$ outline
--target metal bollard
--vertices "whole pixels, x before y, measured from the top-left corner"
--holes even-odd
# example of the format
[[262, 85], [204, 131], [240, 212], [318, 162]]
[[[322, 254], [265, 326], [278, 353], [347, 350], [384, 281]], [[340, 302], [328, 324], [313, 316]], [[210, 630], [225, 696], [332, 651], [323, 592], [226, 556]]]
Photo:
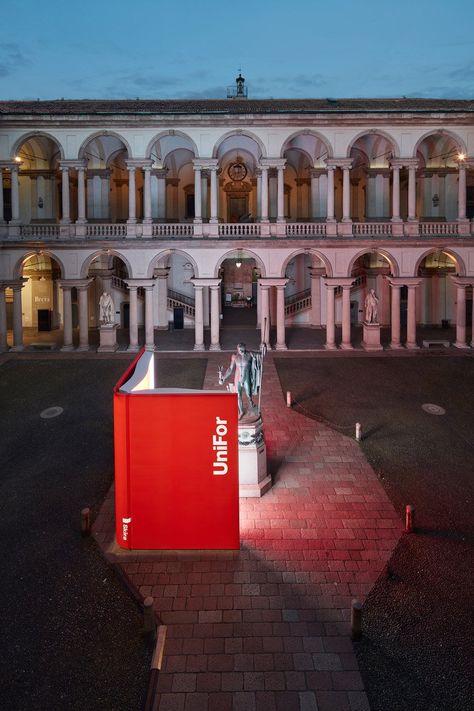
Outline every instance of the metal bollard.
[[292, 405], [292, 396], [290, 391], [287, 391], [286, 396], [286, 403], [288, 408], [290, 408]]
[[153, 597], [149, 596], [150, 597], [146, 597], [143, 603], [143, 610], [144, 632], [147, 634], [155, 634], [156, 630], [156, 621], [154, 609], [154, 602]]
[[362, 603], [357, 600], [353, 600], [351, 607], [351, 632], [353, 637], [359, 637], [362, 632]]
[[357, 422], [356, 424], [355, 433], [356, 441], [360, 442], [362, 438], [362, 436], [361, 423]]
[[414, 531], [415, 523], [415, 511], [414, 507], [410, 505], [406, 505], [406, 520], [405, 533], [411, 533]]
[[82, 536], [86, 536], [90, 535], [91, 531], [91, 525], [90, 508], [84, 508], [81, 512], [81, 532]]

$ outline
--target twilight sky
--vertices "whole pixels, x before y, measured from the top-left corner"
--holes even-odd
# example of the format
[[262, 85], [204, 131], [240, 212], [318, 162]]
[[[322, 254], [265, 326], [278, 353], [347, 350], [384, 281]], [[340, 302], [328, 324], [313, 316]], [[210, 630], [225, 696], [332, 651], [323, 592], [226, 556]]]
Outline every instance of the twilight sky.
[[43, 0], [5, 0], [0, 29], [0, 99], [109, 98], [225, 98], [227, 85], [233, 85], [240, 66], [251, 98], [395, 97], [474, 98], [474, 0], [214, 0]]

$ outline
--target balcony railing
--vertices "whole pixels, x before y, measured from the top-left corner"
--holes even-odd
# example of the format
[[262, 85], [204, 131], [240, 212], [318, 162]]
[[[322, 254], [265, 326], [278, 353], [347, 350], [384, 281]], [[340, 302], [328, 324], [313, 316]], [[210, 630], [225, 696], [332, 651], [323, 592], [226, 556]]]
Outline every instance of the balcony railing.
[[406, 237], [410, 238], [427, 237], [465, 237], [474, 236], [474, 220], [444, 222], [438, 221], [388, 222], [336, 222], [238, 223], [170, 223], [156, 224], [134, 223], [79, 223], [63, 224], [59, 223], [25, 224], [0, 223], [0, 238], [27, 240], [63, 240], [74, 239], [111, 240], [132, 239], [147, 240], [152, 239], [179, 240], [192, 238], [213, 240], [222, 239], [236, 240], [241, 239], [329, 239], [335, 237], [348, 239], [355, 238], [390, 238]]

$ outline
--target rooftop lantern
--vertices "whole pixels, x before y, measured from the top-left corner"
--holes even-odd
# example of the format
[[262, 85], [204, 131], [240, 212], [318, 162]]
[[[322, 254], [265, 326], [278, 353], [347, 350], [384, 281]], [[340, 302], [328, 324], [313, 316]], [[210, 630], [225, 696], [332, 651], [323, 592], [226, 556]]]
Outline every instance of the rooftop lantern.
[[244, 99], [248, 98], [248, 91], [245, 85], [245, 80], [242, 76], [239, 70], [239, 74], [236, 80], [236, 86], [231, 86], [227, 88], [227, 99]]

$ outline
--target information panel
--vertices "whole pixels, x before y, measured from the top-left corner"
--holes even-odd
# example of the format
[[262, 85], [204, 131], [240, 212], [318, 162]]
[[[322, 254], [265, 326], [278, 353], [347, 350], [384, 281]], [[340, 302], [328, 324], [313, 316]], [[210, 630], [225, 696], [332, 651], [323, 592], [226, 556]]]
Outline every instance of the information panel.
[[240, 545], [239, 528], [238, 431], [237, 395], [226, 392], [154, 388], [154, 353], [145, 351], [135, 361], [114, 388], [114, 419], [116, 506], [116, 539], [121, 547], [129, 549], [238, 549]]

